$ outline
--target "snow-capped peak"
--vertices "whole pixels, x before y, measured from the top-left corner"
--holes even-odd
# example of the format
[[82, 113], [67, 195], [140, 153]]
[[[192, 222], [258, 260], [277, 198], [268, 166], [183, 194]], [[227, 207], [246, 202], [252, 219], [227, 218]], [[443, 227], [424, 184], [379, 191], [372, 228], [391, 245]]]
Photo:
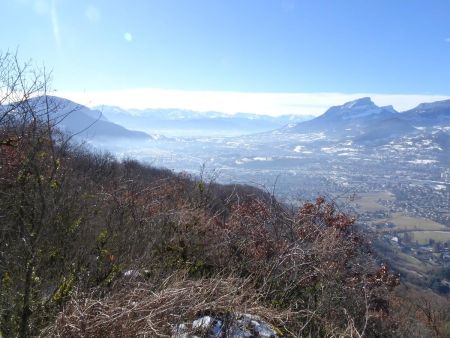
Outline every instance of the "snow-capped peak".
[[337, 118], [345, 120], [370, 116], [377, 116], [381, 114], [395, 114], [397, 113], [392, 106], [380, 107], [373, 102], [370, 97], [365, 97], [348, 102], [340, 106], [335, 106], [330, 108], [323, 116], [329, 118]]
[[370, 97], [365, 97], [358, 99], [348, 102], [341, 106], [343, 110], [344, 109], [365, 108], [372, 107], [376, 107], [376, 106], [373, 102]]

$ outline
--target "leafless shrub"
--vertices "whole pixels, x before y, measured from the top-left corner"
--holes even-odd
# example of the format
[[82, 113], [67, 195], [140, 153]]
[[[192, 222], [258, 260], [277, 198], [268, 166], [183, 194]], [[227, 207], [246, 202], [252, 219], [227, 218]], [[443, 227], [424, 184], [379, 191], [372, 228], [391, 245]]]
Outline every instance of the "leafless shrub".
[[430, 290], [423, 290], [411, 285], [407, 285], [399, 288], [396, 293], [391, 299], [391, 304], [394, 320], [397, 322], [398, 332], [401, 337], [415, 338], [424, 337], [442, 338], [450, 336], [450, 297], [435, 294]]
[[99, 297], [94, 294], [80, 294], [73, 298], [65, 307], [64, 311], [60, 313], [54, 325], [42, 335], [49, 338], [58, 337], [150, 337], [170, 337], [177, 325], [187, 321], [192, 321], [200, 315], [209, 314], [217, 314], [248, 313], [256, 315], [281, 327], [289, 317], [289, 312], [270, 309], [262, 305], [260, 300], [261, 296], [251, 285], [249, 279], [245, 280], [232, 278], [190, 280], [171, 277], [158, 287], [144, 283], [124, 285], [111, 294], [104, 298]]

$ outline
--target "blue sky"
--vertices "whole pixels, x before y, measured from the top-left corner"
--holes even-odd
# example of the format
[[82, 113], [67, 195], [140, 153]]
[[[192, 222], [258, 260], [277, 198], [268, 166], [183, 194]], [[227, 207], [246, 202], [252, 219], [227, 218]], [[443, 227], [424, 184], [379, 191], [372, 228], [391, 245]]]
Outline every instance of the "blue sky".
[[[197, 101], [202, 94], [212, 93], [293, 94], [320, 94], [314, 102], [307, 101], [304, 96], [299, 96], [299, 101], [289, 101], [290, 109], [273, 107], [273, 112], [294, 112], [297, 103], [301, 113], [319, 99], [323, 99], [323, 106], [362, 94], [379, 95], [381, 104], [391, 98], [394, 104], [401, 108], [418, 103], [419, 99], [448, 97], [450, 90], [450, 1], [446, 0], [271, 0], [154, 0], [130, 1], [94, 0], [90, 1], [54, 0], [3, 0], [0, 5], [2, 16], [0, 23], [0, 51], [19, 49], [21, 59], [31, 59], [53, 70], [53, 87], [61, 93], [68, 93], [86, 102], [99, 103], [99, 99], [124, 106], [133, 106], [124, 96], [125, 91], [135, 89], [164, 90], [168, 93], [166, 105], [183, 108], [194, 108], [198, 106], [177, 102], [176, 93], [196, 93]], [[210, 107], [218, 111], [227, 98], [223, 97]], [[223, 110], [261, 110], [258, 106], [241, 109], [236, 105]], [[153, 102], [142, 100], [137, 106], [153, 106]], [[333, 100], [324, 100], [324, 93], [332, 96]]]

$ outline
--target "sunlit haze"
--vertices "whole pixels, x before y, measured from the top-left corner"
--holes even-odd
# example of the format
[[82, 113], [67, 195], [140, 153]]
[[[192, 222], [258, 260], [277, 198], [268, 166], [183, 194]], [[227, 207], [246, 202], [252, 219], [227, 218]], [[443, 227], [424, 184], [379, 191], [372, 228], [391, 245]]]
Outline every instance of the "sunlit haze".
[[179, 108], [200, 111], [218, 111], [230, 114], [240, 112], [265, 114], [274, 116], [287, 114], [302, 115], [318, 115], [323, 113], [330, 107], [362, 97], [370, 96], [379, 106], [392, 105], [399, 111], [410, 109], [423, 102], [431, 102], [445, 99], [450, 97], [434, 95], [403, 95], [364, 93], [345, 94], [341, 93], [268, 93], [246, 92], [204, 91], [195, 91], [173, 90], [148, 88], [140, 89], [82, 92], [56, 92], [56, 94], [91, 107], [105, 105], [119, 106], [126, 109], [165, 108]]
[[362, 96], [371, 96], [378, 105], [392, 104], [398, 110], [411, 108], [420, 102], [449, 98], [450, 52], [450, 2], [446, 1], [317, 1], [284, 0], [276, 1], [115, 1], [9, 0], [2, 3], [3, 14], [0, 26], [3, 33], [0, 49], [19, 52], [20, 58], [29, 59], [53, 71], [52, 87], [61, 93], [86, 104], [104, 104], [138, 108], [159, 107], [183, 108], [203, 111], [244, 112], [272, 114], [319, 114], [329, 107]]

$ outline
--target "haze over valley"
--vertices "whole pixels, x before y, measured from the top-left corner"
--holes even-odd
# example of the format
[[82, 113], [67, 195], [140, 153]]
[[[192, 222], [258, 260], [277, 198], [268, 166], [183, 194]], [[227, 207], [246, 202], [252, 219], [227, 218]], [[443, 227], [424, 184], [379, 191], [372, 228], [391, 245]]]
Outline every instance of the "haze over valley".
[[[202, 113], [180, 110], [160, 110], [126, 111], [113, 106], [93, 111], [85, 107], [72, 113], [73, 118], [87, 113], [100, 119], [90, 127], [91, 133], [88, 143], [93, 147], [111, 152], [121, 158], [133, 158], [155, 166], [192, 174], [226, 184], [234, 183], [251, 184], [274, 193], [280, 200], [296, 205], [315, 198], [319, 193], [346, 205], [359, 216], [359, 223], [367, 229], [381, 234], [395, 250], [406, 245], [408, 254], [417, 256], [418, 250], [432, 242], [444, 244], [450, 242], [450, 100], [421, 104], [409, 111], [397, 112], [391, 106], [379, 107], [367, 97], [330, 108], [320, 116], [303, 121], [304, 117], [287, 116], [273, 117], [245, 114], [228, 115], [217, 113]], [[403, 217], [410, 217], [414, 224], [406, 230], [412, 237], [401, 247], [395, 239], [404, 237], [405, 229], [397, 230]], [[115, 134], [104, 133], [103, 124], [113, 122], [134, 130]], [[445, 255], [432, 261], [427, 255], [422, 265], [434, 264], [443, 265], [450, 258]], [[169, 136], [157, 133], [170, 126]], [[74, 130], [77, 125], [67, 120], [67, 128]], [[235, 135], [230, 137], [229, 126]], [[424, 268], [413, 268], [420, 273]], [[430, 222], [437, 226], [427, 227]], [[69, 101], [62, 100], [62, 106]], [[142, 137], [145, 130], [147, 137]], [[387, 226], [394, 223], [394, 228]]]
[[52, 0], [9, 0], [2, 3], [0, 55], [0, 338], [18, 337], [127, 338], [167, 337], [174, 338], [334, 338], [450, 338], [450, 71], [450, 1], [349, 0], [337, 2], [321, 0], [198, 0], [74, 1]]

